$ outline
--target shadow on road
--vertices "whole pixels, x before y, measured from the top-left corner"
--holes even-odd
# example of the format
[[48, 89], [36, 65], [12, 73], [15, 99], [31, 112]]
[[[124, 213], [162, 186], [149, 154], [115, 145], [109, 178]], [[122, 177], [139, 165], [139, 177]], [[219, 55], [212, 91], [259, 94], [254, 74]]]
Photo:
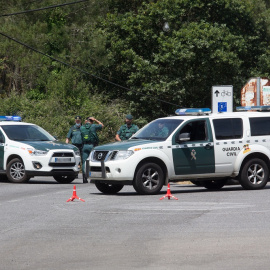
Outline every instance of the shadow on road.
[[[171, 184], [171, 194], [195, 193], [206, 192], [224, 192], [244, 190], [241, 185], [229, 185], [225, 186], [221, 189], [217, 190], [210, 190], [203, 187], [199, 187], [195, 185], [189, 184], [191, 185]], [[152, 196], [150, 195], [142, 195], [138, 194], [134, 189], [134, 192], [130, 192], [120, 191], [119, 193], [115, 194], [106, 194], [107, 197], [108, 196]], [[104, 193], [98, 191], [96, 192], [92, 192], [89, 194], [94, 195], [105, 195]], [[156, 195], [161, 195], [161, 196], [167, 193], [167, 190], [162, 190]], [[270, 184], [263, 189], [260, 189], [262, 190], [266, 189], [270, 189]], [[254, 192], [255, 190], [246, 190], [246, 192]], [[181, 191], [176, 189], [181, 188]], [[260, 191], [260, 190], [256, 190], [258, 191]]]

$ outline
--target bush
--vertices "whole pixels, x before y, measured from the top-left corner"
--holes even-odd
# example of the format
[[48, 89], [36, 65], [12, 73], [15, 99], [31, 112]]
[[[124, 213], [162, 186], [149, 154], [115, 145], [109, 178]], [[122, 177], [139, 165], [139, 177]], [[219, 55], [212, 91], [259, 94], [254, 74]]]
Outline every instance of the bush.
[[[105, 102], [103, 98], [97, 94], [80, 101], [81, 103], [79, 107], [78, 104], [70, 105], [65, 104], [64, 101], [56, 97], [49, 97], [46, 99], [40, 99], [36, 100], [27, 98], [26, 94], [19, 95], [13, 94], [9, 97], [5, 97], [1, 102], [0, 115], [18, 115], [22, 117], [23, 121], [36, 124], [42, 127], [54, 136], [56, 136], [59, 140], [64, 141], [69, 129], [74, 123], [74, 117], [77, 115], [81, 115], [83, 124], [86, 117], [93, 116], [104, 124], [104, 128], [99, 134], [100, 144], [102, 144], [114, 141], [115, 134], [124, 120], [124, 116], [128, 113], [127, 108], [128, 106], [122, 101], [116, 100]], [[134, 123], [138, 123], [140, 127], [147, 122], [144, 119], [140, 118], [134, 121]]]

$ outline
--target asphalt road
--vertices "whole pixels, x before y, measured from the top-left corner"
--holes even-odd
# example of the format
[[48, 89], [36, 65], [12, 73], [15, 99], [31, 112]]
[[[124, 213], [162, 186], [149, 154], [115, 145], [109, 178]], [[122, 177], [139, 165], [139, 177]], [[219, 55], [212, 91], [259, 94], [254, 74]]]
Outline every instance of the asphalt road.
[[[220, 191], [216, 192], [192, 185], [183, 185], [171, 184], [171, 192], [178, 200], [159, 199], [166, 194], [166, 186], [159, 195], [151, 196], [145, 196], [137, 195], [131, 186], [127, 186], [117, 195], [104, 195], [97, 190], [93, 184], [82, 184], [82, 179], [77, 179], [71, 184], [60, 185], [50, 178], [38, 178], [32, 180], [27, 184], [13, 184], [6, 182], [0, 182], [0, 212], [1, 216], [0, 229], [0, 270], [69, 269], [79, 270], [90, 269], [228, 269], [270, 269], [270, 182], [264, 190], [254, 191], [247, 191], [238, 186], [226, 186]], [[77, 195], [86, 201], [65, 202], [72, 196], [74, 184], [76, 187]]]

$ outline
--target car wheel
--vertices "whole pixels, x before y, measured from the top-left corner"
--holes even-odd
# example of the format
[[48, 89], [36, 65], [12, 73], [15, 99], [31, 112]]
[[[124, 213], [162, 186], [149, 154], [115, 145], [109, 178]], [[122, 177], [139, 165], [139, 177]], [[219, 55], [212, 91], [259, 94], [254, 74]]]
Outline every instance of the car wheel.
[[14, 158], [8, 163], [7, 168], [7, 176], [9, 181], [15, 183], [23, 183], [29, 181], [30, 177], [28, 177], [25, 171], [24, 164], [22, 160], [18, 158]]
[[62, 184], [66, 184], [70, 183], [76, 179], [76, 177], [72, 176], [68, 176], [56, 175], [58, 176], [53, 176], [53, 177], [57, 182]]
[[98, 190], [105, 194], [115, 194], [119, 192], [124, 186], [125, 185], [119, 184], [115, 184], [101, 183], [97, 181], [96, 180], [95, 184]]
[[227, 182], [228, 180], [227, 178], [225, 179], [216, 180], [200, 181], [200, 182], [202, 186], [210, 190], [217, 190], [221, 189]]
[[242, 169], [239, 181], [243, 188], [248, 189], [260, 189], [264, 188], [268, 181], [269, 176], [269, 172], [268, 168], [266, 164], [263, 160], [256, 158], [255, 158], [246, 162]]
[[160, 166], [154, 163], [145, 163], [138, 169], [133, 182], [134, 189], [140, 194], [145, 195], [151, 195], [158, 194], [164, 184], [164, 174]]

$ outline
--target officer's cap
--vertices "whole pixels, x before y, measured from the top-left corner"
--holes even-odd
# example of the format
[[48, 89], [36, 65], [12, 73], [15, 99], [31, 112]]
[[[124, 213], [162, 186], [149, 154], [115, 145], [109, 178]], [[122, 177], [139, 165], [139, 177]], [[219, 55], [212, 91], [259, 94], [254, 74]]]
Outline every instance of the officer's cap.
[[131, 120], [133, 119], [133, 116], [131, 114], [127, 114], [126, 117], [126, 119]]
[[77, 116], [76, 115], [75, 120], [81, 120], [81, 116]]

